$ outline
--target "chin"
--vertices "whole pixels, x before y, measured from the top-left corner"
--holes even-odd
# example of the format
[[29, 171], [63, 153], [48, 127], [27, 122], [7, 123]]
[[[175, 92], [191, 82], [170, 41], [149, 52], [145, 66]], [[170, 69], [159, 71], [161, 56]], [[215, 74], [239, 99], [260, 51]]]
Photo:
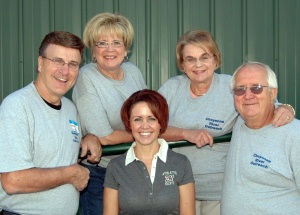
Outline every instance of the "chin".
[[154, 140], [137, 140], [135, 141], [142, 145], [147, 146], [145, 145], [150, 145], [156, 141]]

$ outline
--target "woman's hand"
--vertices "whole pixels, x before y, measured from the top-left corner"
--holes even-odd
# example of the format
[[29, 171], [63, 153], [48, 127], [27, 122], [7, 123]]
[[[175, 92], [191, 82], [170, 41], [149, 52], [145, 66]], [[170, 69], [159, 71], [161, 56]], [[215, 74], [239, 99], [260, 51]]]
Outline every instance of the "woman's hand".
[[209, 132], [205, 130], [186, 130], [183, 132], [184, 138], [184, 139], [192, 143], [196, 144], [197, 147], [202, 147], [206, 145], [214, 146], [213, 145], [213, 138]]
[[276, 110], [275, 108], [274, 117], [272, 124], [276, 127], [282, 126], [289, 123], [295, 118], [294, 113], [294, 109], [288, 105], [280, 105]]

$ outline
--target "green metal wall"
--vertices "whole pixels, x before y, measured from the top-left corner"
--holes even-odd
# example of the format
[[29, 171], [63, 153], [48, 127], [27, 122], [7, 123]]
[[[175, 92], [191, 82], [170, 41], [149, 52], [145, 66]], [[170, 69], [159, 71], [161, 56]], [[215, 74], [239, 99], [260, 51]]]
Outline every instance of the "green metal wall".
[[[208, 30], [214, 35], [222, 54], [223, 64], [217, 72], [231, 74], [245, 60], [253, 60], [267, 63], [277, 74], [279, 81], [279, 101], [292, 104], [296, 109], [298, 118], [300, 118], [300, 87], [299, 71], [300, 59], [300, 0], [294, 0], [0, 0], [0, 102], [10, 93], [30, 83], [36, 77], [36, 70], [38, 50], [39, 45], [44, 35], [53, 30], [64, 30], [69, 31], [81, 37], [86, 22], [95, 15], [101, 12], [118, 12], [128, 18], [133, 24], [135, 31], [135, 38], [130, 58], [141, 70], [149, 87], [156, 90], [167, 79], [180, 73], [176, 67], [175, 56], [175, 46], [180, 35], [188, 30], [198, 28]], [[90, 56], [87, 50], [85, 56], [85, 62], [90, 62]]]

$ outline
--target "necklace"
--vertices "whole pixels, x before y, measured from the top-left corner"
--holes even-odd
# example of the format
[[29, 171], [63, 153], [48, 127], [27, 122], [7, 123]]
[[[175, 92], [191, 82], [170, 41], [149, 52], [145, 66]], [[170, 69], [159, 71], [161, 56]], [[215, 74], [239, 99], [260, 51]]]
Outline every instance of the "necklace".
[[198, 97], [203, 96], [207, 93], [201, 94], [196, 94], [192, 88], [190, 85], [190, 87], [191, 91], [194, 95]]

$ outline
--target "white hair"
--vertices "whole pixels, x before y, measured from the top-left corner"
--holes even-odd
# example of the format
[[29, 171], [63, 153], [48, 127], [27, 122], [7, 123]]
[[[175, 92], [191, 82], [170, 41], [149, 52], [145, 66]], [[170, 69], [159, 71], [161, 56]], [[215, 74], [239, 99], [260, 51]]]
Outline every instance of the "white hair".
[[243, 63], [241, 66], [236, 69], [231, 79], [231, 83], [230, 84], [232, 90], [235, 86], [235, 77], [238, 72], [243, 68], [246, 67], [250, 67], [254, 69], [259, 68], [267, 72], [267, 79], [266, 81], [268, 82], [269, 88], [278, 88], [278, 85], [276, 75], [272, 69], [267, 65], [259, 62], [248, 61], [248, 62]]

